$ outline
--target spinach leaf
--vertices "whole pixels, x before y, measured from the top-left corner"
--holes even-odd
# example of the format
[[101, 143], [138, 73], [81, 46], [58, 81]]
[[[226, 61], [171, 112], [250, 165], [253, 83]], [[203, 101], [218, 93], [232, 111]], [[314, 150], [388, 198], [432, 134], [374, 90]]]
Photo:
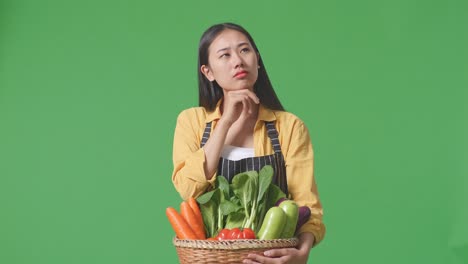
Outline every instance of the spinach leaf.
[[229, 199], [230, 195], [230, 191], [229, 184], [227, 180], [224, 176], [218, 176], [216, 180], [216, 183], [218, 187], [222, 192], [222, 198], [225, 199]]
[[220, 208], [222, 215], [226, 216], [234, 212], [236, 212], [243, 208], [238, 204], [231, 201], [225, 200], [220, 204]]
[[197, 200], [200, 205], [200, 210], [202, 214], [204, 224], [208, 237], [214, 236], [217, 232], [218, 215], [220, 200], [220, 189], [216, 189], [200, 196]]
[[263, 197], [265, 193], [268, 189], [272, 181], [273, 173], [274, 175], [272, 166], [268, 166], [265, 166], [260, 170], [259, 175], [259, 190], [257, 198], [258, 201], [262, 200]]
[[242, 227], [245, 218], [245, 214], [242, 212], [233, 212], [229, 214], [226, 221], [225, 228], [227, 228], [229, 229]]
[[249, 171], [240, 173], [234, 176], [230, 185], [226, 178], [221, 175], [217, 176], [216, 185], [215, 189], [202, 195], [197, 199], [202, 213], [206, 231], [209, 237], [214, 237], [222, 228], [251, 228], [257, 233], [261, 226], [265, 215], [269, 208], [275, 206], [276, 201], [286, 196], [279, 188], [271, 182], [274, 172], [272, 166], [268, 165], [262, 168], [259, 173], [256, 171]]
[[256, 195], [258, 179], [258, 174], [255, 170], [242, 173], [238, 174], [233, 177], [231, 187], [235, 196], [239, 199], [240, 203], [243, 208], [245, 216], [244, 223], [242, 227], [251, 227], [252, 208], [256, 199]]
[[271, 184], [268, 190], [268, 198], [265, 202], [266, 207], [269, 208], [273, 207], [277, 201], [281, 198], [286, 198], [286, 196], [284, 192], [277, 186], [273, 184]]

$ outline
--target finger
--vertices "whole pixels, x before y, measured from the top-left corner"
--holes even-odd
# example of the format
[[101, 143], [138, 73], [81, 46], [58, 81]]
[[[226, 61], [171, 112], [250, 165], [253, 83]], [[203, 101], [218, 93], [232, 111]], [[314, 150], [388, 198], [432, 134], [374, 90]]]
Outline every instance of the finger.
[[242, 108], [243, 106], [242, 113], [240, 114], [244, 115], [248, 115], [249, 111], [250, 111], [249, 108], [249, 104], [247, 99], [243, 98], [242, 101]]
[[260, 264], [262, 263], [249, 259], [244, 259], [242, 263], [247, 264]]
[[253, 108], [253, 103], [250, 97], [247, 96], [246, 99], [248, 106], [249, 110], [248, 108], [248, 113], [251, 114], [252, 114]]
[[275, 249], [269, 250], [264, 252], [264, 255], [268, 257], [280, 257], [288, 255], [290, 255], [294, 252], [291, 252], [295, 249], [287, 248], [283, 248], [281, 249]]
[[245, 109], [246, 104], [245, 99], [243, 95], [236, 95], [234, 98], [234, 104], [236, 104], [236, 106], [241, 108], [243, 108], [238, 110], [243, 110], [244, 107]]
[[260, 101], [256, 94], [250, 90], [248, 89], [241, 89], [243, 90], [232, 91], [232, 93], [243, 94], [244, 94], [250, 97], [250, 99], [254, 101], [257, 105]]
[[234, 104], [238, 103], [238, 102], [242, 101], [245, 95], [244, 93], [240, 93], [239, 91], [228, 91], [225, 96], [230, 98], [229, 99], [228, 101], [230, 101]]
[[255, 93], [249, 90], [248, 91], [247, 95], [252, 99], [254, 103], [259, 104], [260, 100], [259, 99]]
[[273, 264], [275, 263], [275, 259], [273, 259], [263, 256], [256, 254], [248, 254], [247, 259], [244, 260], [247, 261], [252, 261], [250, 262], [243, 262], [246, 263], [256, 263], [269, 264]]

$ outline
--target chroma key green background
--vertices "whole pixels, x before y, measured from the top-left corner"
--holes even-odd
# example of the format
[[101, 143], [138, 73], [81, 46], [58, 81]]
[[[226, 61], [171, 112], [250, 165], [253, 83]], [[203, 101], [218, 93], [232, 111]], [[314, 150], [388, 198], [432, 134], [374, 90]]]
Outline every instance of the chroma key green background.
[[309, 128], [315, 151], [315, 174], [324, 208], [327, 233], [323, 242], [312, 250], [309, 263], [468, 263], [468, 176], [467, 138], [468, 66], [468, 3], [460, 0], [332, 1], [144, 1], [140, 0], [24, 1], [2, 0], [0, 4], [0, 264], [177, 263], [177, 255], [171, 241], [174, 234], [165, 216], [166, 206], [178, 207], [181, 200], [171, 183], [173, 130], [178, 112], [197, 105], [196, 59], [198, 41], [203, 31], [212, 24], [227, 21], [240, 23], [254, 36], [275, 89], [286, 108], [303, 119]]

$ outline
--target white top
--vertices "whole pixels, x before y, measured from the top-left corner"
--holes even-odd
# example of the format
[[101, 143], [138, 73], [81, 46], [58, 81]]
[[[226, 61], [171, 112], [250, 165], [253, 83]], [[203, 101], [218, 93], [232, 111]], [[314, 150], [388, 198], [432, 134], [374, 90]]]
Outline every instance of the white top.
[[228, 145], [224, 145], [223, 150], [222, 148], [221, 156], [226, 159], [233, 160], [237, 161], [238, 160], [246, 158], [254, 157], [254, 148], [249, 148], [239, 147]]

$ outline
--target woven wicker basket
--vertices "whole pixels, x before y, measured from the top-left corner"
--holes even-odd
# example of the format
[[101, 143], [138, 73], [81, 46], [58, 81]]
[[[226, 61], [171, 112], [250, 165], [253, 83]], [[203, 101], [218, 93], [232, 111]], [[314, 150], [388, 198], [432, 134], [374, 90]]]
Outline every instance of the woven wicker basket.
[[287, 248], [296, 247], [299, 242], [297, 238], [287, 239], [262, 240], [256, 239], [228, 240], [219, 241], [205, 240], [183, 240], [174, 238], [173, 241], [181, 264], [203, 264], [208, 263], [212, 264], [217, 263], [229, 264], [238, 263], [242, 263], [242, 260], [247, 257], [248, 254], [253, 253], [262, 255], [265, 250], [276, 248]]

